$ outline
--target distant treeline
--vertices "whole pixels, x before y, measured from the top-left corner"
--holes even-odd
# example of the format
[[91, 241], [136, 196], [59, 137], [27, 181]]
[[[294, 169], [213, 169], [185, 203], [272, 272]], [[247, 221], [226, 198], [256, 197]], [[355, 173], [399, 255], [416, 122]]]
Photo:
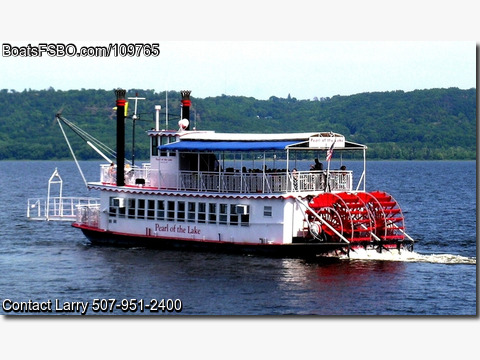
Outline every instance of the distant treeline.
[[[299, 100], [289, 95], [285, 98], [272, 97], [267, 100], [258, 100], [252, 97], [222, 95], [217, 97], [195, 98], [192, 90], [190, 117], [192, 125], [198, 129], [232, 133], [263, 133], [331, 131], [343, 134], [347, 140], [368, 145], [368, 159], [423, 159], [427, 160], [458, 159], [476, 159], [476, 89], [461, 90], [457, 88], [364, 93], [348, 96], [334, 96], [330, 98], [314, 98], [310, 100]], [[0, 90], [0, 159], [67, 159], [71, 156], [60, 129], [55, 120], [55, 114], [61, 112], [63, 116], [115, 150], [116, 112], [112, 109], [115, 105], [115, 95], [113, 90], [96, 90], [88, 89], [62, 91], [51, 88], [46, 90], [25, 90], [21, 92], [6, 89]], [[155, 105], [161, 105], [161, 127], [166, 128], [166, 93], [150, 90], [132, 89], [127, 92], [128, 97], [138, 96], [147, 98], [138, 102], [139, 119], [135, 121], [135, 159], [148, 159], [148, 140], [143, 132], [155, 126]], [[66, 131], [78, 159], [98, 159], [99, 155], [70, 131]], [[175, 129], [180, 118], [180, 92], [168, 91], [169, 129]], [[131, 157], [133, 122], [130, 116], [126, 125], [127, 157]], [[129, 103], [129, 116], [133, 115], [133, 102]]]

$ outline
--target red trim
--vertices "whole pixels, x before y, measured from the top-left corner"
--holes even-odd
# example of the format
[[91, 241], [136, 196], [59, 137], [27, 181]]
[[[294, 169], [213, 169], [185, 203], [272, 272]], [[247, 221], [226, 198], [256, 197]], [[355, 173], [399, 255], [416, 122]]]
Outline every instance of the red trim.
[[189, 100], [180, 100], [182, 101], [182, 105], [185, 106], [191, 106], [191, 101]]
[[116, 103], [117, 107], [120, 106], [125, 106], [126, 102], [126, 100], [124, 99], [119, 99], [115, 101], [117, 102]]
[[[158, 188], [149, 186], [145, 186], [133, 185], [125, 184], [124, 187], [135, 189], [139, 189], [154, 190], [158, 190]], [[102, 185], [107, 186], [116, 186], [116, 183], [102, 182]]]
[[159, 188], [147, 186], [129, 185], [127, 184], [123, 186], [125, 186], [125, 187], [137, 189], [156, 190]]

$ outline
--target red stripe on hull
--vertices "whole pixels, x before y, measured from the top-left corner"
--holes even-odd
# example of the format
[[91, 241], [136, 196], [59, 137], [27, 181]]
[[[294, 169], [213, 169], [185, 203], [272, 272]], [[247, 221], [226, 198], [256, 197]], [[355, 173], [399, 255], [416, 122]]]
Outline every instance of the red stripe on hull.
[[145, 235], [134, 235], [107, 231], [73, 223], [72, 226], [81, 229], [85, 236], [94, 244], [104, 244], [120, 246], [139, 246], [153, 248], [180, 249], [201, 250], [246, 254], [254, 254], [285, 257], [291, 257], [314, 258], [318, 256], [326, 256], [335, 251], [342, 253], [348, 251], [348, 245], [339, 243], [299, 243], [285, 244], [237, 243], [214, 240], [207, 240], [199, 239], [195, 240], [179, 238], [165, 237]]

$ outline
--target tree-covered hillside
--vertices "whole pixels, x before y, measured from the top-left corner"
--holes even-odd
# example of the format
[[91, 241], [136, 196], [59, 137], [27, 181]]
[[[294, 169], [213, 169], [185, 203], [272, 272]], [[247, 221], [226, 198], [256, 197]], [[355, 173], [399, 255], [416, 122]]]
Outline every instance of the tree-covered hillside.
[[[309, 100], [298, 100], [289, 96], [285, 98], [272, 97], [267, 100], [259, 100], [249, 97], [224, 95], [202, 99], [194, 97], [194, 88], [192, 94], [191, 121], [196, 128], [221, 132], [248, 132], [261, 133], [329, 131], [339, 132], [349, 140], [366, 144], [369, 148], [368, 157], [380, 159], [476, 159], [476, 89], [462, 90], [455, 88], [439, 89], [366, 93]], [[60, 129], [55, 120], [55, 114], [61, 110], [63, 116], [111, 147], [115, 148], [115, 96], [113, 90], [79, 90], [59, 91], [51, 88], [45, 91], [28, 90], [17, 92], [6, 89], [0, 91], [0, 159], [53, 159], [70, 158], [70, 154]], [[143, 132], [153, 127], [155, 122], [154, 105], [162, 105], [161, 128], [165, 128], [166, 93], [149, 90], [132, 89], [126, 95], [132, 98], [136, 94], [147, 99], [138, 103], [140, 119], [136, 121], [136, 158], [148, 159], [148, 144]], [[100, 158], [98, 154], [70, 131], [66, 130], [78, 159]], [[168, 91], [169, 128], [176, 128], [180, 113], [180, 92]], [[127, 158], [131, 146], [132, 120], [128, 117], [126, 126]], [[129, 103], [129, 114], [133, 114], [133, 102]]]

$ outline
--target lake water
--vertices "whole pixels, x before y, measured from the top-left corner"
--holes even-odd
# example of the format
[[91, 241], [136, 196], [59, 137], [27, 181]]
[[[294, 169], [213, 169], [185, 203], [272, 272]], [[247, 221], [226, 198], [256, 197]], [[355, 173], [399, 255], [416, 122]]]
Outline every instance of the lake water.
[[[28, 221], [26, 217], [27, 198], [46, 196], [48, 179], [57, 166], [64, 181], [64, 196], [97, 196], [87, 190], [74, 163], [69, 161], [2, 161], [0, 166], [0, 222], [2, 247], [0, 251], [0, 299], [2, 303], [2, 314], [17, 314], [9, 304], [16, 302], [52, 302], [53, 311], [40, 313], [48, 315], [81, 314], [80, 308], [74, 311], [55, 311], [56, 301], [62, 310], [64, 303], [88, 303], [87, 315], [287, 315], [476, 315], [476, 163], [472, 161], [404, 161], [399, 162], [381, 161], [369, 162], [367, 172], [367, 190], [383, 190], [393, 195], [402, 208], [405, 217], [407, 234], [418, 240], [413, 253], [373, 257], [358, 253], [349, 259], [310, 262], [300, 259], [283, 259], [198, 252], [92, 246], [79, 230], [72, 228], [69, 223]], [[79, 162], [88, 181], [97, 181], [99, 174], [99, 162]], [[109, 312], [101, 309], [136, 298], [136, 309], [123, 312], [120, 306]], [[161, 300], [167, 310], [167, 299], [181, 301], [181, 311], [162, 312]], [[140, 312], [140, 305], [156, 303], [157, 311], [147, 310]], [[358, 171], [362, 163], [345, 161], [347, 168]], [[95, 301], [100, 310], [96, 313], [92, 309]]]

